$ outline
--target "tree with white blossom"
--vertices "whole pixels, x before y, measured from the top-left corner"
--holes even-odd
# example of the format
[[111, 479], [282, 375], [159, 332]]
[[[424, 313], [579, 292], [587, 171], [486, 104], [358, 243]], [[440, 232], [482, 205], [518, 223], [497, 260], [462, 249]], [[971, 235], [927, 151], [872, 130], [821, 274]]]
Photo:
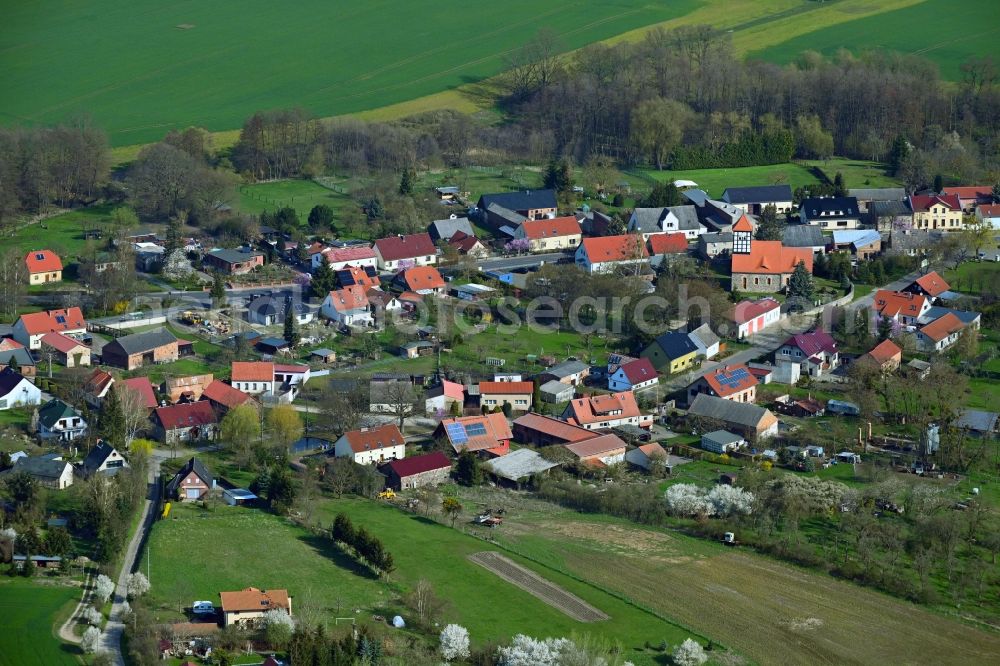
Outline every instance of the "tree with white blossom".
[[114, 592], [115, 588], [115, 584], [107, 575], [102, 574], [97, 577], [95, 584], [95, 594], [102, 602], [106, 602]]
[[674, 515], [683, 516], [709, 515], [711, 509], [703, 489], [693, 484], [676, 484], [669, 487], [665, 494], [665, 499], [669, 512]]
[[137, 598], [148, 592], [150, 588], [150, 584], [145, 575], [140, 572], [136, 572], [129, 575], [126, 583], [127, 597], [131, 599]]
[[498, 650], [498, 666], [558, 666], [559, 655], [570, 641], [564, 638], [554, 638], [536, 639], [522, 634], [514, 635], [511, 646], [501, 646]]
[[734, 486], [720, 484], [712, 488], [707, 495], [707, 499], [712, 508], [713, 514], [722, 517], [734, 515], [749, 515], [753, 509], [754, 494]]
[[674, 649], [672, 656], [673, 662], [678, 666], [700, 666], [707, 662], [708, 658], [703, 647], [697, 642], [689, 638]]
[[740, 488], [720, 484], [707, 491], [693, 484], [676, 484], [666, 490], [665, 499], [668, 510], [674, 516], [711, 516], [726, 517], [734, 515], [747, 515], [752, 512], [754, 498], [753, 494]]
[[470, 653], [470, 644], [469, 633], [467, 629], [457, 624], [449, 624], [441, 631], [440, 638], [440, 651], [444, 660], [449, 662], [456, 659], [464, 659], [468, 657]]
[[81, 647], [85, 654], [92, 654], [96, 652], [98, 647], [101, 632], [98, 628], [91, 626], [86, 629], [81, 640]]
[[179, 248], [172, 251], [167, 257], [162, 268], [162, 274], [170, 279], [180, 279], [189, 276], [194, 270], [186, 256], [183, 249]]
[[264, 613], [262, 620], [265, 628], [265, 635], [269, 643], [274, 647], [284, 647], [288, 642], [294, 632], [295, 626], [294, 621], [289, 614], [283, 609], [273, 609]]
[[89, 624], [93, 626], [99, 626], [103, 619], [102, 613], [97, 609], [92, 606], [86, 606], [81, 613], [81, 617]]

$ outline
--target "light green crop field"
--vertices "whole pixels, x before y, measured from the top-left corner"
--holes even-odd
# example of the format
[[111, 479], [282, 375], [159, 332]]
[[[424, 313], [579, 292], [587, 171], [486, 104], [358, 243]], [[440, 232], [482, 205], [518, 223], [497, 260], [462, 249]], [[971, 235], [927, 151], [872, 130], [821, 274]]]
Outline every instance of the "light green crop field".
[[54, 622], [65, 619], [78, 599], [79, 589], [71, 586], [51, 584], [18, 578], [0, 580], [0, 666], [51, 666], [70, 665], [82, 663], [78, 657], [80, 653], [78, 647], [61, 644], [54, 634]]
[[874, 49], [883, 49], [918, 55], [937, 62], [944, 78], [954, 80], [961, 79], [960, 65], [971, 56], [992, 56], [995, 61], [1000, 60], [1000, 4], [994, 0], [926, 0], [910, 6], [854, 19], [835, 25], [818, 29], [761, 50], [750, 50], [748, 56], [781, 63], [793, 61], [803, 50], [813, 50], [832, 56], [839, 48], [846, 48], [856, 53]]
[[28, 3], [5, 0], [2, 4], [5, 38], [0, 54], [1, 115], [5, 123], [51, 123], [84, 113], [109, 132], [115, 146], [158, 140], [170, 128], [197, 124], [214, 131], [239, 127], [247, 116], [261, 109], [301, 106], [323, 117], [367, 110], [421, 97], [493, 75], [502, 70], [505, 54], [524, 45], [542, 26], [553, 30], [567, 50], [689, 13], [698, 6], [697, 0], [552, 0], [541, 4], [533, 0], [470, 3], [459, 0], [370, 0], [358, 4], [333, 0], [299, 0], [295, 3], [243, 0], [159, 2], [155, 0], [68, 2], [64, 0], [39, 0]]

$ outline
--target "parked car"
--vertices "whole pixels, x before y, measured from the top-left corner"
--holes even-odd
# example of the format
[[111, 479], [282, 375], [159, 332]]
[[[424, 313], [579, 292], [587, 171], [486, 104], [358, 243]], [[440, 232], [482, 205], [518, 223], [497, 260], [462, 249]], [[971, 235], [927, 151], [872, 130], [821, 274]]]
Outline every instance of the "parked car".
[[210, 601], [195, 601], [192, 605], [192, 612], [199, 615], [206, 614], [215, 614], [214, 604]]

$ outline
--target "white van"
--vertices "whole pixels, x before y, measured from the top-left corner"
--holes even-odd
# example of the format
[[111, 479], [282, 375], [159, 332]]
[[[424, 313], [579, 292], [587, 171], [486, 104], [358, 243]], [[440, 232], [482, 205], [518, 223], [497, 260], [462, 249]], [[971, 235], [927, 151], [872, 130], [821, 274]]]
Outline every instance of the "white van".
[[192, 605], [192, 611], [196, 614], [214, 614], [215, 610], [212, 601], [195, 601]]

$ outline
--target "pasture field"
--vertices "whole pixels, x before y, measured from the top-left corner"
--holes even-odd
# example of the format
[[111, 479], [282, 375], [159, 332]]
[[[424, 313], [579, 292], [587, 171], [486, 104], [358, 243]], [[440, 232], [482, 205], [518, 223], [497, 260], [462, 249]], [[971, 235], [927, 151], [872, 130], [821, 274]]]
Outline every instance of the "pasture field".
[[[262, 588], [287, 587], [301, 610], [308, 603], [327, 619], [357, 614], [359, 621], [367, 621], [371, 614], [408, 616], [397, 596], [424, 578], [432, 584], [436, 593], [449, 601], [445, 621], [459, 621], [470, 630], [474, 643], [508, 639], [518, 631], [544, 637], [586, 633], [620, 641], [637, 664], [653, 664], [643, 647], [645, 641], [678, 643], [689, 635], [686, 631], [591, 586], [509, 554], [511, 558], [611, 616], [610, 620], [581, 624], [467, 559], [467, 555], [491, 549], [489, 544], [428, 519], [367, 500], [329, 499], [319, 502], [315, 518], [327, 526], [338, 511], [344, 511], [385, 543], [395, 560], [396, 570], [387, 582], [376, 579], [325, 542], [281, 518], [254, 509], [221, 507], [211, 511], [175, 504], [171, 518], [155, 524], [147, 553], [150, 560], [154, 614], [165, 620], [179, 617], [178, 605], [189, 605], [193, 599], [216, 599], [219, 591], [253, 585]], [[191, 567], [191, 552], [204, 554], [198, 567]]]
[[101, 0], [85, 3], [44, 0], [31, 3], [4, 2], [6, 41], [0, 56], [0, 89], [4, 90], [3, 123], [51, 123], [85, 113], [109, 133], [115, 146], [157, 141], [168, 129], [196, 124], [215, 131], [237, 128], [253, 111], [299, 105], [322, 117], [357, 112], [414, 99], [494, 75], [503, 68], [504, 55], [526, 43], [542, 26], [553, 30], [567, 50], [689, 13], [698, 6], [697, 0], [621, 0], [611, 3], [588, 0], [556, 0], [540, 5], [532, 0], [472, 4], [455, 0], [378, 0], [362, 3], [303, 0], [292, 5], [259, 0], [163, 3], [151, 0], [123, 3]]
[[611, 517], [582, 514], [538, 502], [525, 501], [509, 509], [498, 541], [522, 554], [621, 593], [723, 643], [757, 663], [977, 663], [987, 661], [1000, 650], [1000, 636], [974, 628], [873, 591], [737, 549], [636, 525]]
[[[87, 242], [84, 236], [85, 230], [94, 230], [105, 231], [111, 210], [110, 206], [92, 206], [54, 216], [43, 220], [19, 227], [10, 235], [0, 239], [0, 244], [4, 249], [15, 248], [24, 253], [40, 249], [51, 249], [62, 257], [64, 265], [72, 262], [86, 248]], [[95, 240], [95, 244], [102, 244], [103, 240]]]
[[55, 623], [65, 621], [79, 599], [79, 587], [4, 577], [0, 582], [0, 666], [51, 666], [82, 664], [79, 648], [61, 643], [55, 636]]
[[324, 204], [334, 210], [335, 214], [345, 205], [355, 205], [349, 194], [343, 194], [327, 188], [310, 180], [283, 180], [281, 181], [240, 186], [237, 193], [237, 206], [241, 212], [256, 215], [264, 211], [272, 211], [285, 207], [290, 207], [296, 210], [300, 221], [304, 226], [307, 222], [309, 213], [314, 206]]
[[752, 57], [780, 63], [792, 62], [803, 50], [815, 50], [829, 57], [842, 47], [857, 53], [867, 50], [882, 49], [918, 55], [932, 60], [938, 64], [943, 78], [953, 80], [961, 79], [960, 65], [971, 56], [992, 56], [995, 60], [1000, 58], [1000, 4], [992, 0], [924, 0], [920, 2], [889, 2], [888, 11], [860, 17], [848, 16], [846, 22], [826, 27], [813, 27], [806, 33], [764, 48], [756, 48], [747, 54]]

